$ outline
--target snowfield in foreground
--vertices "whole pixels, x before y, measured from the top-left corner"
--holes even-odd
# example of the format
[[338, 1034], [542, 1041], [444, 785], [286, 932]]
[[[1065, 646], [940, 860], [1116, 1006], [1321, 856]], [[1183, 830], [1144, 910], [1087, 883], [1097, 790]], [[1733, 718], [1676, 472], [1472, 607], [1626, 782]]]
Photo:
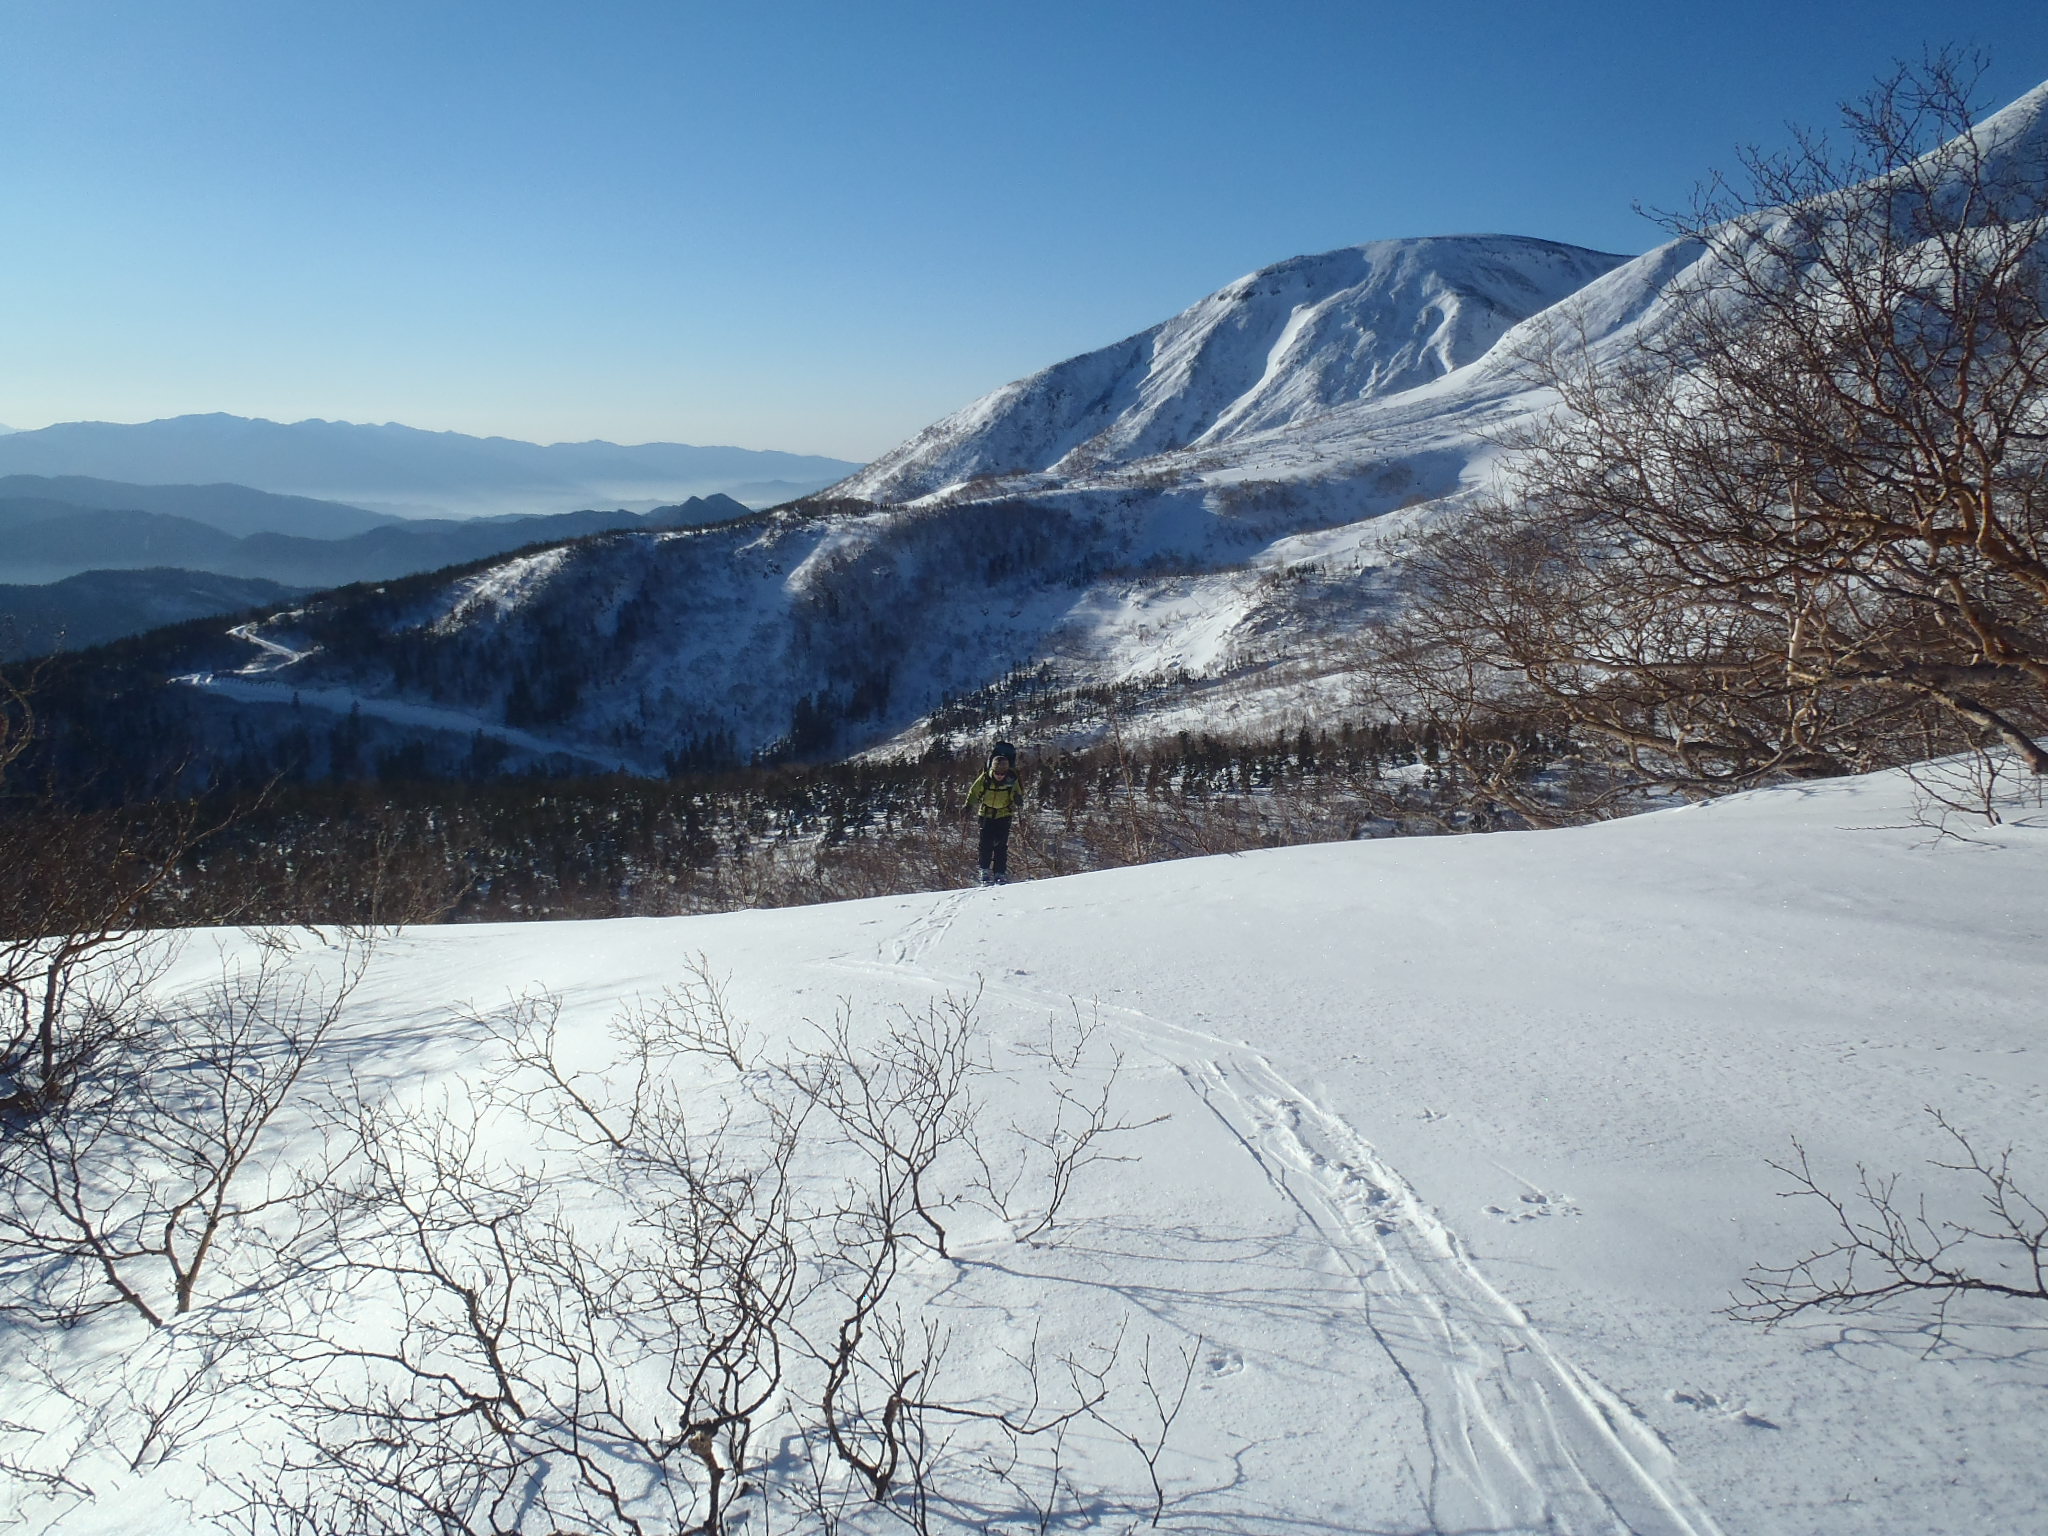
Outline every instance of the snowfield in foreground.
[[[1789, 1262], [1829, 1241], [1824, 1212], [1769, 1166], [1800, 1137], [1821, 1180], [1853, 1190], [1856, 1165], [1896, 1173], [1939, 1214], [1967, 1215], [1974, 1190], [1928, 1164], [1950, 1152], [1924, 1111], [1934, 1107], [1991, 1153], [2010, 1145], [2036, 1199], [2048, 1194], [2048, 816], [1944, 840], [1915, 825], [1911, 785], [1885, 775], [1763, 792], [1578, 831], [1319, 846], [1120, 870], [1018, 886], [703, 918], [414, 930], [383, 948], [351, 1008], [351, 1051], [361, 1072], [433, 1087], [480, 1080], [490, 1051], [459, 1013], [539, 984], [562, 995], [564, 1040], [593, 1043], [623, 1003], [680, 980], [696, 955], [729, 980], [731, 1006], [772, 1046], [849, 1005], [857, 1021], [974, 993], [990, 1041], [1029, 1040], [1079, 1005], [1122, 1053], [1121, 1114], [1154, 1123], [1123, 1138], [1127, 1161], [1088, 1170], [1059, 1227], [1030, 1243], [991, 1221], [962, 1224], [955, 1263], [925, 1255], [908, 1278], [968, 1379], [1038, 1334], [1047, 1351], [1123, 1336], [1173, 1361], [1194, 1350], [1188, 1402], [1159, 1461], [1167, 1530], [1210, 1533], [1634, 1533], [1638, 1536], [2018, 1532], [2048, 1525], [2048, 1309], [1998, 1301], [1962, 1307], [1932, 1355], [1925, 1306], [1762, 1329], [1722, 1315], [1754, 1264]], [[268, 1447], [224, 1420], [212, 1439], [143, 1476], [106, 1461], [81, 1469], [95, 1501], [32, 1505], [31, 1520], [64, 1532], [173, 1531], [182, 1495], [208, 1506], [195, 1466], [264, 1476]], [[1075, 1486], [1120, 1497], [1066, 1510], [1052, 1529], [1142, 1529], [1152, 1513], [1142, 1462], [1085, 1425], [1062, 1448]], [[0, 1385], [5, 1418], [52, 1425], [59, 1408], [23, 1381]], [[971, 1529], [1033, 1529], [1018, 1510], [987, 1506]], [[181, 961], [195, 984], [219, 964], [206, 938]]]

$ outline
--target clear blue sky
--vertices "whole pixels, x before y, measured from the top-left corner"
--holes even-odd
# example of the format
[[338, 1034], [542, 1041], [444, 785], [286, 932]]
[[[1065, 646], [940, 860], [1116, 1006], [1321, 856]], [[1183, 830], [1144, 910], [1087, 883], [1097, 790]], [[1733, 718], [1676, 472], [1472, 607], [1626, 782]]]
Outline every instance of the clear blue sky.
[[1988, 48], [1995, 105], [2048, 77], [2048, 4], [2040, 0], [1586, 0], [1370, 3], [1366, 0], [1040, 0], [742, 0], [0, 0], [0, 423], [141, 419], [190, 411], [382, 421], [527, 437], [725, 442], [865, 458], [1002, 381], [1149, 325], [1247, 270], [1292, 255], [1387, 236], [1502, 230], [1633, 252], [1659, 238], [1630, 204], [1673, 205], [1742, 144], [1780, 142], [1786, 122], [1823, 123], [1895, 59], [1948, 43]]

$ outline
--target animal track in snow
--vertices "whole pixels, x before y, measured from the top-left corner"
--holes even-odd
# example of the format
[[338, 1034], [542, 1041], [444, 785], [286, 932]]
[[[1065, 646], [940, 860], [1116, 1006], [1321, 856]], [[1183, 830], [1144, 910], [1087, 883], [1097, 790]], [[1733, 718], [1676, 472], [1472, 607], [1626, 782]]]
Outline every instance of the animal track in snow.
[[1704, 1390], [1684, 1390], [1673, 1388], [1668, 1395], [1673, 1403], [1691, 1408], [1700, 1413], [1728, 1420], [1747, 1427], [1778, 1430], [1781, 1426], [1767, 1418], [1749, 1411], [1741, 1404]]
[[1205, 1376], [1211, 1380], [1221, 1380], [1243, 1373], [1246, 1367], [1244, 1356], [1233, 1350], [1216, 1350], [1207, 1355], [1203, 1362]]
[[1489, 1205], [1484, 1208], [1486, 1213], [1509, 1223], [1517, 1223], [1544, 1217], [1581, 1215], [1581, 1210], [1567, 1194], [1532, 1192], [1521, 1195], [1513, 1206]]

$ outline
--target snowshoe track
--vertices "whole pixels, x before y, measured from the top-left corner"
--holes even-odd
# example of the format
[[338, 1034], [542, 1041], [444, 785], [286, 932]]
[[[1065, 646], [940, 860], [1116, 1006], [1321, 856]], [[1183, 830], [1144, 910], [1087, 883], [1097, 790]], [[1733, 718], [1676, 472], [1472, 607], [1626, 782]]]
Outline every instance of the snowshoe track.
[[[1522, 1311], [1482, 1276], [1456, 1235], [1359, 1132], [1248, 1046], [1103, 1003], [1098, 1016], [1180, 1073], [1193, 1096], [1220, 1122], [1355, 1285], [1363, 1323], [1414, 1396], [1431, 1450], [1422, 1490], [1431, 1529], [1441, 1533], [1540, 1533], [1544, 1536], [1723, 1536], [1718, 1524], [1685, 1485], [1666, 1445], [1623, 1402], [1559, 1353]], [[881, 963], [850, 962], [848, 968], [904, 976], [957, 992], [981, 989], [984, 999], [1064, 1011], [1069, 999], [1010, 984], [939, 975], [919, 966], [957, 916], [965, 895], [944, 898], [887, 945]]]
[[1314, 1226], [1325, 1246], [1354, 1278], [1369, 1329], [1416, 1397], [1432, 1452], [1426, 1496], [1430, 1524], [1440, 1531], [1523, 1531], [1594, 1536], [1719, 1536], [1716, 1524], [1682, 1483], [1667, 1448], [1623, 1404], [1556, 1352], [1535, 1325], [1479, 1273], [1455, 1235], [1354, 1129], [1286, 1080], [1266, 1059], [1248, 1054], [1175, 1062], [1191, 1089], [1258, 1163], [1270, 1184]]

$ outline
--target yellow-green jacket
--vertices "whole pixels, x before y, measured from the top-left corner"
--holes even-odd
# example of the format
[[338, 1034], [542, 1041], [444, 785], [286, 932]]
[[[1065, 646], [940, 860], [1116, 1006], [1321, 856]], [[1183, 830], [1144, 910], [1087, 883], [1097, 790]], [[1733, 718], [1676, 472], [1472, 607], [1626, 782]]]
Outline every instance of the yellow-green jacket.
[[1021, 801], [1021, 788], [1017, 773], [1013, 770], [1005, 782], [997, 783], [985, 769], [970, 786], [967, 798], [968, 807], [986, 818], [1007, 818], [1013, 816]]

